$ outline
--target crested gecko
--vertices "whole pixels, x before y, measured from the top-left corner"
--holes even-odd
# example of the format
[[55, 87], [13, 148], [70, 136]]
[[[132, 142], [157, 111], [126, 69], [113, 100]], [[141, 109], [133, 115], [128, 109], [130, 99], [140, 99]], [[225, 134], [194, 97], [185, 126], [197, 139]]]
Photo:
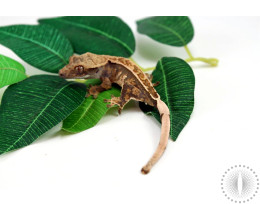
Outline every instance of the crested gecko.
[[154, 88], [152, 83], [149, 79], [148, 75], [144, 73], [136, 64], [127, 58], [105, 55], [98, 55], [88, 52], [81, 55], [74, 55], [70, 57], [69, 64], [62, 68], [59, 72], [60, 77], [70, 79], [85, 79], [96, 78], [102, 81], [101, 85], [92, 86], [88, 91], [88, 95], [92, 95], [95, 99], [100, 92], [110, 89], [113, 83], [115, 83], [122, 87], [120, 97], [116, 97], [112, 96], [111, 99], [105, 99], [104, 102], [110, 103], [106, 106], [111, 107], [117, 104], [119, 115], [125, 105], [130, 99], [143, 102], [158, 109], [160, 114], [162, 123], [160, 141], [158, 146], [154, 154], [141, 171], [144, 174], [148, 174], [154, 164], [159, 160], [166, 148], [169, 136], [170, 126], [170, 113], [166, 104], [161, 100], [159, 95]]

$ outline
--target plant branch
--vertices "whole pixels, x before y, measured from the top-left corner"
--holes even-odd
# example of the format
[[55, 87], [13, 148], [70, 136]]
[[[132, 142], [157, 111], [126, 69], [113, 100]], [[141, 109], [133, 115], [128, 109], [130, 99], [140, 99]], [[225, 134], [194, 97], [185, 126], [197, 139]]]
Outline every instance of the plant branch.
[[75, 79], [74, 81], [78, 82], [79, 83], [85, 83], [86, 81], [86, 79]]
[[189, 56], [189, 58], [184, 61], [188, 62], [197, 61], [201, 61], [211, 65], [213, 67], [217, 66], [218, 64], [218, 59], [214, 58], [209, 58], [197, 57], [193, 57], [193, 56], [187, 46], [186, 44], [184, 47], [186, 51]]

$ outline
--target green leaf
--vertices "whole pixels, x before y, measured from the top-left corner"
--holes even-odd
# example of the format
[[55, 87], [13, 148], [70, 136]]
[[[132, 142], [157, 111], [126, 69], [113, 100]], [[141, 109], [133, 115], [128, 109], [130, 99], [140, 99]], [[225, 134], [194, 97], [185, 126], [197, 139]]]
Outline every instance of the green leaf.
[[[181, 59], [173, 57], [164, 57], [158, 61], [156, 68], [152, 74], [154, 83], [158, 81], [161, 82], [155, 88], [161, 97], [161, 100], [165, 102], [168, 106], [170, 111], [170, 118], [171, 124], [170, 133], [170, 137], [175, 141], [182, 130], [185, 126], [188, 121], [193, 110], [194, 104], [194, 100], [195, 78], [193, 72], [190, 66], [186, 62]], [[157, 110], [150, 106], [140, 103], [140, 107], [145, 113], [153, 115], [160, 123], [160, 116]]]
[[157, 17], [153, 17], [147, 18], [137, 21], [138, 31], [139, 33], [148, 35], [148, 36], [157, 41], [166, 44], [174, 46], [184, 46], [189, 43], [192, 39], [194, 35], [194, 30], [191, 22], [189, 18], [185, 16], [159, 16]]
[[75, 16], [69, 17], [62, 17], [46, 19], [40, 19], [38, 23], [44, 24], [48, 24], [53, 26], [61, 31], [71, 42], [73, 46], [76, 53], [81, 54], [87, 52], [91, 52], [97, 54], [102, 54], [118, 56], [126, 57], [130, 57], [134, 53], [135, 47], [135, 40], [132, 32], [128, 25], [123, 22], [120, 18], [113, 16]]
[[36, 75], [31, 77], [30, 77], [23, 81], [8, 87], [4, 94], [0, 108], [0, 154], [29, 145], [41, 135], [62, 121], [83, 102], [85, 94], [85, 86], [74, 82], [69, 82], [56, 76], [44, 75]]
[[45, 71], [56, 73], [64, 66], [68, 63], [69, 57], [73, 54], [73, 50], [71, 45], [68, 39], [64, 36], [56, 29], [50, 26], [46, 25], [14, 25], [12, 26], [0, 27], [0, 44], [4, 45], [12, 50], [20, 57], [25, 61], [35, 67]]
[[[95, 126], [106, 113], [108, 110], [107, 103], [104, 102], [104, 99], [111, 99], [111, 95], [118, 96], [116, 97], [120, 96], [120, 89], [115, 87], [112, 87], [112, 89], [103, 92], [98, 95], [97, 99], [95, 99], [91, 96], [85, 99], [81, 106], [80, 106], [67, 118], [63, 121], [63, 129], [69, 132], [71, 132], [75, 133], [83, 131], [92, 127]], [[90, 84], [94, 85], [101, 81], [95, 81], [87, 80], [86, 84], [88, 85]]]
[[26, 74], [25, 73], [25, 68], [18, 62], [8, 57], [1, 55], [0, 56], [0, 88], [4, 87], [4, 86], [16, 83], [23, 80], [27, 78]]

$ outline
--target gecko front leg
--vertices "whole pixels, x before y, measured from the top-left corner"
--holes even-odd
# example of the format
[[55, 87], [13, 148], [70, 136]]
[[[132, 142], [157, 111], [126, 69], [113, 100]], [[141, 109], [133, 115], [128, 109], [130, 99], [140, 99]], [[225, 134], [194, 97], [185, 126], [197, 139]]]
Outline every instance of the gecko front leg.
[[86, 97], [90, 96], [91, 95], [94, 97], [92, 98], [97, 98], [98, 94], [106, 90], [111, 89], [112, 85], [112, 84], [109, 78], [107, 77], [103, 78], [101, 78], [102, 82], [100, 85], [91, 86], [86, 95]]

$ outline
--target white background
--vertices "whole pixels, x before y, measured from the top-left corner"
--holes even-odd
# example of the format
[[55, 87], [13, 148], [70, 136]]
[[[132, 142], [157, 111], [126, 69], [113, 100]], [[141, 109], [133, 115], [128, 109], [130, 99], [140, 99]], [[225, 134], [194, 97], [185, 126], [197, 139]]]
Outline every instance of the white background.
[[[31, 145], [16, 151], [0, 156], [0, 202], [4, 204], [23, 203], [160, 203], [168, 204], [175, 203], [181, 204], [192, 203], [230, 203], [223, 195], [220, 189], [220, 179], [225, 170], [234, 164], [244, 164], [253, 168], [260, 177], [259, 147], [260, 143], [259, 116], [260, 112], [260, 61], [260, 18], [252, 17], [191, 17], [195, 30], [195, 37], [188, 46], [195, 57], [214, 57], [219, 59], [219, 66], [215, 68], [210, 67], [202, 63], [191, 63], [196, 78], [195, 107], [191, 118], [176, 142], [169, 141], [168, 147], [161, 159], [148, 175], [141, 175], [140, 170], [155, 150], [159, 141], [160, 127], [156, 120], [143, 114], [134, 102], [129, 103], [119, 117], [115, 110], [110, 112], [94, 127], [79, 134], [69, 135], [64, 132], [59, 132], [60, 125], [44, 135]], [[143, 16], [120, 17], [131, 26], [135, 34], [137, 45], [133, 58], [144, 67], [154, 66], [159, 59], [164, 56], [176, 56], [184, 59], [188, 57], [183, 48], [172, 47], [160, 44], [136, 32], [135, 21]], [[0, 26], [15, 24], [34, 24], [39, 17], [0, 17]], [[10, 50], [0, 45], [0, 53], [15, 59], [24, 65], [29, 75], [43, 73], [24, 62]], [[259, 193], [250, 203], [255, 204], [260, 202]], [[0, 96], [4, 93], [1, 89]]]

